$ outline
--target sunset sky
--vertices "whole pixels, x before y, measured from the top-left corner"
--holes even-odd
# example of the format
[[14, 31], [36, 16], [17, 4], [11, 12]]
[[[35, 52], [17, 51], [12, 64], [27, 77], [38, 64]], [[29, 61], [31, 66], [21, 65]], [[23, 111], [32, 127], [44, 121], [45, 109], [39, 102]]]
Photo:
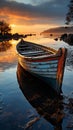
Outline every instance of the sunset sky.
[[4, 20], [10, 24], [12, 28], [12, 32], [15, 33], [15, 32], [22, 33], [32, 33], [41, 32], [52, 27], [58, 26], [65, 25], [65, 20], [66, 14], [68, 10], [68, 5], [70, 0], [0, 0], [0, 20]]

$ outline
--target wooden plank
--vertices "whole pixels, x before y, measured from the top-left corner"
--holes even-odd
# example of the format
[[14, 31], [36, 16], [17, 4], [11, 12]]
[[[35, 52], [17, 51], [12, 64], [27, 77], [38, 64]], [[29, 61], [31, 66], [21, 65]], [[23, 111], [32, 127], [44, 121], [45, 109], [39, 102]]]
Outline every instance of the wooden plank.
[[57, 68], [49, 68], [51, 69], [47, 68], [43, 69], [39, 68], [41, 69], [33, 68], [29, 67], [31, 68], [26, 67], [30, 70], [35, 71], [41, 71], [45, 72], [46, 71], [50, 72], [53, 71], [57, 71]]
[[32, 50], [28, 52], [22, 52], [20, 53], [25, 55], [28, 54], [33, 54], [41, 52], [44, 52], [42, 51], [32, 51]]
[[55, 78], [55, 80], [57, 75], [55, 74], [56, 75], [48, 74], [46, 74], [42, 73], [44, 74], [33, 72], [35, 71], [30, 71], [30, 72], [35, 74], [36, 76], [36, 74], [43, 77], [50, 78]]
[[27, 64], [38, 65], [44, 65], [51, 64], [49, 65], [53, 64], [57, 64], [58, 62], [58, 60], [48, 60], [50, 61], [42, 62], [44, 61], [39, 62], [35, 62], [23, 61], [26, 62]]
[[[57, 71], [51, 71], [53, 72], [47, 71], [49, 72], [45, 71], [46, 72], [40, 71], [34, 71], [36, 73], [43, 75], [56, 75], [57, 73]], [[30, 70], [32, 71], [34, 70]]]

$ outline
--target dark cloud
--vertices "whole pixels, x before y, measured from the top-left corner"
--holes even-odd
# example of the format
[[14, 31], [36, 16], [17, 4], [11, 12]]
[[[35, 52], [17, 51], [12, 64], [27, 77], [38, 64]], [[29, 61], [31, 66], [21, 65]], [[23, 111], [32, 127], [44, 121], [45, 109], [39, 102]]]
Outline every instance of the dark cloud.
[[[50, 0], [52, 1], [48, 0], [43, 0], [41, 3], [40, 0], [37, 1], [38, 4], [36, 6], [29, 4], [19, 3], [15, 1], [0, 0], [0, 9], [1, 15], [5, 14], [7, 17], [10, 13], [10, 15], [14, 15], [18, 17], [23, 17], [23, 18], [27, 17], [29, 21], [29, 18], [36, 20], [40, 19], [41, 17], [41, 19], [45, 18], [44, 19], [54, 20], [58, 19], [57, 20], [65, 19], [65, 16], [67, 11], [67, 7], [69, 0]], [[33, 1], [35, 0], [31, 0]], [[36, 3], [36, 0], [35, 1]]]
[[39, 0], [31, 0], [32, 4], [34, 5], [38, 5], [42, 3], [47, 2], [54, 1], [52, 0], [41, 0], [43, 1]]

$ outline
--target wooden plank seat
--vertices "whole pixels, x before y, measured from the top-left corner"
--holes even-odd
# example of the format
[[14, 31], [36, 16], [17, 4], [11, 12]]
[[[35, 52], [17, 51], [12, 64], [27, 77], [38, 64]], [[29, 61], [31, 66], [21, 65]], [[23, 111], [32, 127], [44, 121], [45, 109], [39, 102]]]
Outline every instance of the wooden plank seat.
[[50, 55], [50, 53], [49, 53], [45, 51], [46, 52], [42, 51], [33, 51], [31, 52], [23, 52], [20, 54], [27, 56], [38, 56], [39, 55], [40, 56], [45, 54], [46, 55]]
[[44, 51], [30, 51], [24, 52], [25, 51], [21, 52], [21, 54], [26, 55], [31, 54], [35, 54], [43, 52], [44, 54]]

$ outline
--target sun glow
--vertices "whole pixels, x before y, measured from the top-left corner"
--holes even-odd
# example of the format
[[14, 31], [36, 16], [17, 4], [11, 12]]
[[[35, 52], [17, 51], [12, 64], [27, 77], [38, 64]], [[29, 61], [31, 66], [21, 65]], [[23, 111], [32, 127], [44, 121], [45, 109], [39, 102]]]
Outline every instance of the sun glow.
[[11, 29], [12, 31], [10, 32], [14, 33], [18, 32], [17, 31], [16, 27], [17, 29], [17, 25], [15, 24], [10, 24]]
[[15, 45], [19, 42], [15, 40], [12, 40], [9, 42], [13, 45]]
[[13, 28], [17, 26], [15, 24], [11, 24], [9, 25]]
[[24, 24], [24, 25], [16, 23], [18, 24], [16, 24], [12, 23], [11, 25], [10, 23], [11, 29], [12, 34], [17, 33], [21, 34], [34, 33], [41, 33], [43, 31], [49, 29], [47, 28], [52, 28], [57, 26], [55, 25], [41, 24], [28, 25]]

